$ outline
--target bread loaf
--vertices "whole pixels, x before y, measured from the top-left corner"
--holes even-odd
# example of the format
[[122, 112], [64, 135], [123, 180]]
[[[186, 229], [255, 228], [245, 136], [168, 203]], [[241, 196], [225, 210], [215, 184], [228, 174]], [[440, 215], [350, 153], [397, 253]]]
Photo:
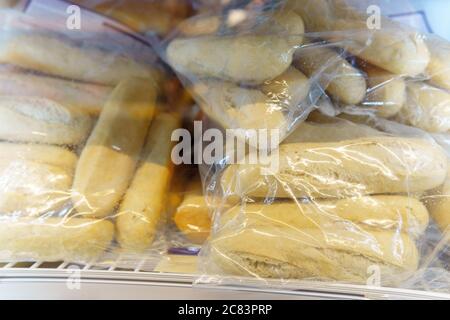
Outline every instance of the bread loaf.
[[362, 73], [347, 62], [344, 58], [331, 48], [323, 47], [314, 45], [310, 47], [303, 47], [296, 51], [294, 58], [294, 66], [306, 74], [310, 78], [318, 78], [320, 83], [334, 99], [343, 104], [349, 104], [351, 105], [360, 103], [364, 98], [366, 94], [366, 82]]
[[407, 85], [407, 101], [405, 106], [395, 119], [401, 122], [430, 132], [441, 133], [450, 131], [450, 92], [444, 90], [421, 82], [409, 82]]
[[309, 80], [303, 73], [292, 67], [289, 67], [288, 70], [281, 75], [274, 79], [266, 81], [261, 87], [261, 91], [267, 95], [273, 103], [278, 103], [288, 110], [298, 108], [299, 104], [307, 98], [310, 88]]
[[162, 218], [165, 202], [172, 173], [172, 164], [171, 155], [172, 147], [171, 136], [173, 131], [179, 127], [179, 119], [171, 114], [160, 114], [155, 117], [148, 134], [147, 142], [143, 151], [142, 158], [131, 184], [119, 208], [116, 224], [117, 232], [117, 238], [122, 248], [135, 252], [141, 252], [148, 248], [152, 243], [155, 237], [158, 226]]
[[86, 216], [103, 217], [112, 213], [124, 194], [131, 180], [151, 121], [155, 112], [156, 88], [145, 79], [131, 78], [120, 83], [114, 90], [103, 109], [99, 119], [81, 154], [74, 180], [72, 199], [79, 213]]
[[8, 68], [0, 68], [0, 96], [14, 96], [40, 98], [45, 98], [53, 101], [61, 105], [72, 107], [76, 110], [81, 110], [93, 115], [98, 115], [112, 89], [111, 87], [71, 81], [28, 73], [13, 71]]
[[368, 89], [366, 98], [362, 104], [362, 106], [375, 110], [377, 115], [384, 118], [389, 118], [396, 115], [404, 105], [406, 100], [406, 85], [403, 78], [373, 66], [363, 63], [359, 65], [367, 75]]
[[60, 208], [70, 200], [70, 188], [72, 184], [73, 175], [77, 160], [77, 156], [73, 153], [60, 147], [43, 145], [0, 143], [0, 214], [5, 214], [19, 216], [37, 216], [52, 210], [56, 210]]
[[312, 229], [304, 228], [299, 229], [289, 226], [268, 225], [258, 226], [224, 227], [211, 241], [208, 256], [209, 267], [219, 273], [256, 277], [283, 279], [313, 279], [342, 281], [356, 283], [366, 283], [371, 274], [371, 267], [379, 268], [382, 283], [387, 284], [401, 280], [417, 270], [419, 258], [415, 244], [407, 235], [389, 231], [354, 231], [338, 228], [328, 232], [316, 228]]
[[[287, 38], [273, 35], [241, 35], [239, 36], [206, 36], [172, 40], [168, 47], [166, 55], [169, 63], [175, 70], [188, 77], [198, 77], [203, 78], [208, 77], [217, 78], [228, 81], [261, 84], [265, 81], [275, 78], [287, 70], [291, 63], [294, 50], [294, 46], [290, 44]], [[262, 65], [257, 61], [264, 61]]]
[[201, 181], [196, 179], [191, 182], [188, 186], [183, 200], [176, 210], [173, 218], [176, 225], [181, 232], [191, 241], [195, 243], [201, 244], [209, 237], [212, 222], [211, 215], [213, 209], [208, 204], [206, 197], [203, 193]]
[[270, 204], [248, 204], [240, 206], [236, 206], [229, 210], [220, 217], [220, 224], [244, 224], [248, 227], [270, 225], [282, 227], [287, 226], [297, 229], [307, 228], [312, 229], [316, 228], [330, 232], [335, 228], [346, 228], [350, 230], [365, 230], [372, 231], [391, 230], [395, 232], [403, 232], [411, 236], [420, 236], [429, 224], [429, 215], [427, 209], [419, 200], [403, 196], [385, 196], [381, 195], [350, 198], [335, 200], [319, 200], [308, 203], [290, 201], [286, 202], [277, 202]]
[[284, 144], [271, 156], [270, 167], [258, 164], [251, 164], [246, 160], [246, 164], [230, 165], [224, 172], [221, 178], [221, 184], [224, 195], [233, 197], [292, 198], [308, 197], [315, 198], [343, 198], [373, 194], [418, 192], [435, 188], [443, 183], [447, 172], [447, 163], [446, 156], [441, 148], [426, 140], [394, 137], [375, 137], [350, 140], [332, 143], [302, 143]]
[[74, 109], [44, 98], [20, 97], [0, 97], [0, 139], [17, 142], [31, 142], [61, 145], [78, 145], [84, 142], [89, 134], [93, 124], [92, 120], [84, 111]]
[[[381, 28], [370, 30], [367, 26], [367, 16], [346, 5], [345, 1], [341, 0], [330, 1], [326, 0], [291, 0], [288, 5], [304, 19], [307, 32], [323, 32], [323, 37], [332, 42], [340, 43], [347, 50], [353, 54], [374, 65], [396, 74], [411, 76], [416, 76], [424, 72], [430, 60], [430, 54], [424, 39], [418, 32], [395, 23], [387, 19], [382, 19]], [[346, 41], [349, 37], [353, 41]]]
[[40, 219], [28, 218], [19, 218], [17, 219], [0, 219], [0, 260], [18, 261], [16, 260], [45, 261], [49, 262], [56, 261], [64, 261], [89, 263], [107, 249], [110, 243], [113, 239], [114, 229], [113, 224], [108, 221], [102, 220], [71, 218], [44, 218]]
[[21, 33], [11, 33], [0, 43], [0, 63], [6, 63], [52, 75], [71, 79], [108, 85], [116, 85], [123, 79], [129, 77], [137, 77], [157, 80], [158, 74], [152, 67], [142, 64], [122, 55], [115, 53], [111, 53], [98, 49], [85, 47], [81, 48], [71, 43], [65, 38], [48, 35]]
[[287, 129], [287, 120], [283, 113], [288, 111], [286, 106], [278, 101], [274, 101], [259, 90], [255, 89], [240, 87], [234, 84], [227, 82], [210, 81], [206, 84], [202, 83], [198, 83], [193, 89], [194, 94], [196, 95], [204, 112], [209, 116], [227, 129], [242, 129], [235, 131], [236, 135], [243, 140], [256, 147], [260, 145], [261, 141], [257, 141], [257, 129], [265, 129], [269, 130], [268, 134], [271, 138], [273, 132], [270, 130], [278, 130], [279, 139], [285, 136]]

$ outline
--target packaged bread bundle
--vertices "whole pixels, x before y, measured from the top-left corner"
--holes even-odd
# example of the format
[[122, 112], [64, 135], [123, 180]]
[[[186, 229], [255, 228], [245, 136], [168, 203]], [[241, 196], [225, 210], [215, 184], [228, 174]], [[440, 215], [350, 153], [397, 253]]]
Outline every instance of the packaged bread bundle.
[[395, 130], [380, 130], [372, 126], [337, 118], [322, 116], [311, 116], [296, 129], [277, 149], [272, 151], [269, 162], [253, 163], [250, 152], [240, 162], [216, 167], [216, 171], [205, 177], [208, 199], [213, 196], [222, 199], [213, 216], [211, 234], [200, 256], [200, 265], [203, 276], [199, 281], [219, 283], [225, 279], [237, 279], [256, 278], [265, 281], [315, 280], [368, 285], [401, 286], [408, 278], [420, 274], [426, 264], [427, 256], [422, 256], [422, 245], [427, 239], [431, 212], [422, 196], [444, 185], [448, 169], [448, 157], [442, 148], [423, 132], [417, 130], [407, 131], [392, 121]]
[[[351, 103], [360, 103], [366, 94], [366, 83], [364, 74], [347, 62], [345, 54], [339, 47], [316, 41], [317, 36], [305, 34], [304, 22], [300, 15], [290, 9], [285, 9], [281, 6], [267, 4], [258, 6], [255, 1], [255, 6], [241, 7], [233, 6], [218, 13], [206, 13], [195, 16], [179, 24], [177, 31], [163, 42], [161, 54], [166, 61], [180, 76], [185, 85], [191, 92], [204, 113], [224, 129], [240, 130], [239, 138], [255, 147], [252, 138], [255, 131], [262, 129], [269, 131], [269, 138], [277, 135], [279, 141], [272, 143], [269, 147], [275, 147], [291, 133], [297, 124], [303, 121], [314, 108], [326, 88], [339, 99]], [[256, 148], [265, 149], [261, 144]]]
[[78, 30], [67, 28], [66, 1], [30, 1], [24, 12], [0, 10], [0, 150], [0, 261], [61, 261], [91, 263], [100, 260], [104, 254], [123, 252], [135, 254], [148, 250], [159, 234], [164, 220], [167, 187], [172, 177], [171, 152], [171, 133], [180, 125], [178, 116], [161, 109], [158, 105], [163, 87], [161, 69], [149, 44], [142, 43], [125, 27], [118, 24], [106, 25], [103, 17], [91, 12], [83, 11], [82, 29]]
[[[348, 57], [347, 75], [353, 66], [353, 74], [360, 73], [366, 86], [366, 92], [362, 93], [363, 87], [345, 78], [335, 77], [328, 85], [323, 87], [339, 108], [339, 112], [365, 113], [391, 119], [433, 133], [447, 133], [449, 118], [446, 113], [449, 105], [449, 84], [450, 66], [449, 62], [450, 42], [435, 35], [421, 33], [409, 26], [403, 25], [371, 11], [374, 7], [380, 9], [381, 13], [388, 11], [390, 4], [348, 0], [300, 0], [283, 2], [286, 9], [294, 11], [302, 17], [307, 35], [313, 33], [318, 40], [344, 51], [342, 55]], [[313, 56], [319, 66], [327, 60], [317, 54]], [[302, 65], [301, 56], [299, 62], [293, 61], [297, 65]], [[352, 99], [348, 98], [348, 93], [352, 93]]]

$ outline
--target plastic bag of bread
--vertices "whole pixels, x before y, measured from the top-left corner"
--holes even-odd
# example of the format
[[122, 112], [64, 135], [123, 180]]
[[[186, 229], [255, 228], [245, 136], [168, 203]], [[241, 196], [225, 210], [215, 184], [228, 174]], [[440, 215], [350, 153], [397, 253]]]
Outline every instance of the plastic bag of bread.
[[419, 279], [428, 284], [428, 290], [433, 290], [433, 279], [421, 276], [434, 270], [440, 270], [440, 274], [447, 272], [443, 266], [434, 264], [443, 256], [442, 250], [434, 251], [432, 238], [442, 245], [444, 237], [436, 230], [435, 217], [446, 216], [430, 206], [425, 197], [437, 189], [445, 193], [445, 183], [448, 172], [448, 156], [442, 147], [423, 131], [378, 118], [378, 125], [360, 123], [313, 113], [271, 154], [271, 163], [251, 163], [252, 154], [248, 153], [240, 163], [222, 161], [204, 171], [206, 199], [219, 198], [222, 205], [216, 206], [211, 219], [211, 234], [200, 255], [201, 276], [196, 280], [200, 283], [222, 285], [234, 283], [248, 284], [256, 279], [264, 284], [278, 287], [286, 285], [301, 286], [304, 280], [336, 283], [423, 289], [413, 285]]
[[161, 106], [169, 100], [162, 96], [167, 90], [162, 68], [150, 46], [134, 31], [112, 20], [105, 24], [107, 18], [82, 8], [81, 29], [70, 29], [66, 23], [68, 3], [61, 1], [37, 1], [30, 1], [24, 11], [0, 10], [0, 228], [0, 261], [65, 261], [106, 265], [120, 257], [132, 264], [165, 250], [164, 231], [168, 187], [173, 174], [171, 155], [171, 133], [181, 125], [179, 116]]
[[[162, 57], [178, 74], [206, 115], [225, 129], [240, 130], [239, 138], [254, 146], [252, 139], [255, 130], [263, 129], [268, 130], [270, 143], [268, 147], [263, 145], [264, 141], [255, 147], [262, 149], [275, 147], [291, 133], [298, 124], [302, 122], [315, 107], [319, 99], [327, 92], [336, 99], [351, 104], [361, 103], [365, 98], [367, 87], [364, 73], [347, 61], [348, 55], [339, 45], [324, 42], [314, 34], [305, 33], [303, 19], [295, 11], [273, 4], [256, 5], [256, 2], [243, 7], [233, 6], [218, 13], [206, 12], [190, 18], [180, 23], [175, 32], [158, 45], [158, 49]], [[278, 139], [271, 139], [275, 134]]]

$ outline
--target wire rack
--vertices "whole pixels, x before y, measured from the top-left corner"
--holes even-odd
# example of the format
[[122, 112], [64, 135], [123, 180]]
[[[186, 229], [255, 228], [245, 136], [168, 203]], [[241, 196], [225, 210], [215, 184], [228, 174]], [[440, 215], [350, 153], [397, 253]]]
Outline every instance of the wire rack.
[[[74, 272], [78, 273], [82, 282], [89, 283], [95, 283], [100, 289], [102, 284], [123, 284], [140, 286], [161, 287], [170, 288], [174, 290], [178, 288], [192, 288], [197, 276], [190, 274], [178, 274], [157, 272], [153, 271], [157, 263], [154, 259], [140, 261], [132, 268], [126, 267], [127, 263], [123, 264], [121, 259], [117, 259], [116, 263], [108, 265], [101, 263], [93, 263], [83, 264], [64, 262], [18, 262], [0, 263], [0, 289], [2, 281], [39, 282], [57, 282], [64, 283]], [[450, 299], [450, 295], [442, 293], [386, 288], [369, 287], [354, 285], [331, 284], [318, 282], [296, 281], [281, 285], [275, 281], [271, 281], [263, 288], [259, 282], [254, 282], [250, 279], [246, 279], [245, 284], [228, 284], [219, 286], [223, 292], [235, 291], [239, 293], [243, 291], [257, 295], [262, 293], [276, 295], [283, 297], [294, 297], [352, 299]], [[205, 290], [216, 290], [220, 288], [211, 284], [194, 284], [194, 288]], [[185, 297], [191, 299], [196, 297]]]

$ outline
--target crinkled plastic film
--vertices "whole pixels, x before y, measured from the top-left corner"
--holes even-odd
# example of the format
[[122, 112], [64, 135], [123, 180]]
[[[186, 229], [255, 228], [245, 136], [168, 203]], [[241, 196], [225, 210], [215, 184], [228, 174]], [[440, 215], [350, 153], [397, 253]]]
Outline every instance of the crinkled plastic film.
[[[272, 150], [271, 164], [227, 163], [227, 159], [201, 168], [206, 198], [214, 208], [211, 235], [200, 254], [200, 275], [196, 284], [225, 285], [238, 283], [242, 285], [258, 284], [290, 287], [299, 281], [315, 281], [413, 289], [449, 293], [450, 283], [448, 245], [449, 210], [447, 206], [448, 144], [445, 109], [448, 104], [446, 82], [449, 67], [446, 40], [421, 33], [383, 17], [381, 29], [368, 29], [364, 4], [347, 1], [300, 1], [278, 1], [273, 7], [267, 5], [256, 16], [269, 16], [271, 30], [276, 30], [276, 16], [294, 12], [304, 20], [305, 31], [301, 43], [294, 47], [290, 67], [300, 71], [310, 80], [314, 100], [297, 104], [303, 117], [285, 116], [288, 125], [279, 147]], [[254, 73], [250, 72], [239, 79], [225, 68], [207, 70], [208, 60], [223, 62], [226, 50], [220, 50], [219, 56], [211, 47], [198, 51], [194, 41], [186, 42], [182, 50], [173, 44], [188, 37], [197, 41], [218, 34], [235, 39], [264, 28], [264, 20], [228, 28], [223, 21], [229, 21], [231, 10], [219, 19], [211, 14], [190, 18], [201, 22], [188, 24], [168, 41], [165, 58], [189, 85], [195, 87], [206, 73], [209, 80], [201, 84], [201, 90], [193, 90], [204, 112], [225, 128], [232, 127], [214, 113], [221, 112], [222, 96], [212, 93], [217, 79], [226, 80], [220, 87], [224, 92], [231, 81], [245, 88], [255, 88]], [[199, 68], [188, 59], [193, 58], [203, 62]], [[245, 159], [250, 159], [254, 151], [250, 150]], [[296, 29], [291, 25], [287, 32]]]
[[[66, 9], [70, 2], [37, 0], [14, 10], [0, 10], [0, 124], [0, 261], [5, 262], [32, 261], [62, 261], [95, 265], [108, 268], [112, 266], [134, 269], [139, 262], [141, 269], [153, 270], [155, 262], [167, 248], [165, 229], [168, 204], [168, 191], [174, 168], [170, 155], [172, 146], [171, 133], [182, 125], [180, 113], [186, 100], [181, 94], [182, 90], [165, 70], [143, 35], [116, 21], [82, 8], [81, 29], [71, 29], [66, 26]], [[165, 97], [169, 93], [177, 97]]]

